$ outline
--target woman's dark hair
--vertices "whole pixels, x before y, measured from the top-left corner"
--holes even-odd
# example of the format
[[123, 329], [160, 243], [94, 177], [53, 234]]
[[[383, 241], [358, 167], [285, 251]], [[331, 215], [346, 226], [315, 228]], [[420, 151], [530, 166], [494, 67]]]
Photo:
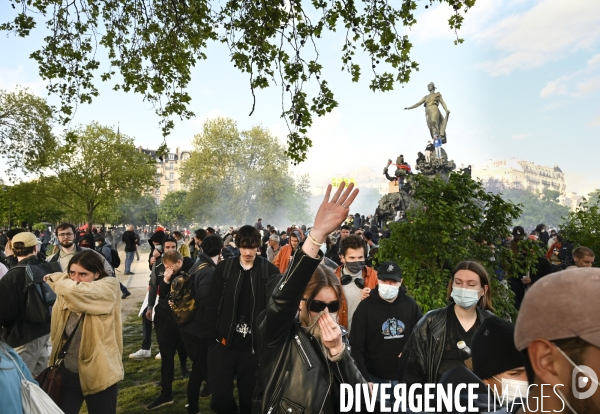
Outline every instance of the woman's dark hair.
[[202, 242], [202, 247], [203, 251], [207, 256], [212, 257], [219, 255], [223, 247], [223, 242], [222, 238], [218, 236], [213, 234], [206, 237]]
[[312, 302], [316, 296], [323, 288], [330, 287], [335, 291], [338, 300], [341, 300], [342, 294], [340, 281], [334, 272], [334, 270], [323, 264], [320, 264], [313, 274], [305, 290], [306, 305], [309, 310]]
[[59, 231], [64, 230], [69, 228], [72, 229], [73, 232], [76, 236], [77, 232], [76, 229], [74, 225], [70, 223], [61, 223], [56, 229], [55, 233], [57, 237], [59, 232]]
[[453, 303], [454, 302], [451, 296], [453, 285], [454, 277], [457, 272], [461, 270], [469, 270], [479, 275], [481, 287], [488, 286], [487, 292], [479, 299], [477, 306], [482, 309], [485, 310], [493, 311], [492, 300], [492, 290], [490, 281], [486, 269], [479, 263], [475, 261], [462, 261], [456, 266], [452, 272], [452, 277], [448, 284], [447, 293], [447, 300]]
[[255, 227], [248, 225], [244, 225], [238, 229], [236, 240], [236, 245], [241, 248], [258, 248], [261, 244], [261, 236], [259, 232]]
[[76, 264], [93, 273], [99, 273], [98, 280], [109, 276], [107, 272], [104, 267], [103, 258], [101, 255], [94, 250], [83, 250], [76, 253], [71, 259], [68, 264], [67, 273], [71, 273], [70, 272], [71, 265]]

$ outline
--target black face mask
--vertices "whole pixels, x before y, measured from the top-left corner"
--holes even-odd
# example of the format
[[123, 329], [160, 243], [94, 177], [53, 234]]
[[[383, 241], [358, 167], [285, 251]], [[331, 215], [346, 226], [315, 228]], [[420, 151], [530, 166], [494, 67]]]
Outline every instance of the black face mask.
[[347, 268], [350, 273], [355, 274], [359, 272], [363, 269], [365, 265], [365, 261], [358, 261], [356, 262], [347, 262], [345, 263], [345, 267]]

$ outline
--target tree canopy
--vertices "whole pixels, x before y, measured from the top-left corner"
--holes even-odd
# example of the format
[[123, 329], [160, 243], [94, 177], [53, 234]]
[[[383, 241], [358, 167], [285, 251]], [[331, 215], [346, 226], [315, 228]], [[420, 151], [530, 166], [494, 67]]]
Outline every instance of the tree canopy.
[[[115, 90], [140, 93], [144, 100], [152, 103], [161, 119], [163, 134], [167, 135], [174, 127], [173, 117], [190, 118], [195, 115], [190, 109], [191, 97], [187, 90], [192, 79], [191, 70], [198, 62], [207, 59], [205, 52], [209, 42], [216, 41], [228, 45], [233, 66], [249, 76], [249, 89], [254, 98], [251, 114], [256, 104], [255, 90], [275, 85], [282, 90], [282, 115], [289, 127], [287, 154], [295, 163], [303, 161], [312, 142], [307, 134], [315, 116], [323, 116], [338, 105], [334, 95], [323, 75], [323, 67], [319, 60], [318, 40], [327, 32], [340, 30], [346, 35], [341, 50], [342, 70], [346, 71], [355, 83], [361, 77], [361, 67], [354, 58], [358, 50], [369, 56], [372, 75], [370, 87], [373, 91], [390, 91], [397, 84], [407, 83], [418, 64], [411, 58], [412, 44], [402, 27], [409, 29], [417, 23], [414, 15], [418, 0], [403, 0], [398, 6], [386, 0], [367, 0], [357, 3], [352, 0], [324, 0], [256, 1], [228, 0], [224, 2], [195, 0], [165, 2], [157, 0], [77, 0], [70, 2], [51, 0], [9, 0], [15, 13], [0, 25], [0, 30], [26, 37], [42, 24], [49, 32], [42, 44], [31, 56], [38, 63], [40, 76], [48, 82], [48, 91], [61, 99], [60, 118], [65, 123], [71, 119], [78, 104], [89, 104], [99, 94], [95, 77], [98, 73], [102, 81], [113, 80]], [[456, 31], [461, 28], [465, 13], [475, 4], [475, 0], [437, 0], [450, 5], [455, 12], [448, 22], [450, 29]], [[106, 52], [110, 65], [102, 70], [100, 56]], [[436, 0], [427, 0], [426, 8]], [[457, 37], [455, 44], [463, 42]]]
[[190, 188], [186, 201], [186, 209], [195, 220], [202, 223], [245, 224], [259, 217], [283, 224], [292, 221], [300, 222], [310, 219], [308, 212], [308, 177], [302, 177], [295, 179], [289, 169], [289, 160], [285, 153], [285, 149], [269, 131], [258, 126], [246, 131], [239, 131], [234, 121], [227, 118], [218, 118], [204, 122], [202, 132], [194, 136], [193, 149], [189, 160], [182, 166], [182, 181]]
[[[589, 248], [594, 251], [596, 258], [600, 257], [600, 236], [598, 233], [600, 230], [600, 200], [598, 196], [600, 192], [596, 191], [590, 195], [591, 201], [584, 198], [574, 212], [570, 212], [565, 221], [560, 228], [565, 238], [572, 242], [577, 246], [584, 246]], [[598, 266], [597, 261], [595, 266]]]
[[[516, 312], [511, 300], [511, 292], [504, 286], [500, 284], [495, 276], [504, 268], [508, 277], [515, 277], [524, 270], [516, 267], [510, 249], [503, 247], [500, 242], [504, 239], [512, 223], [520, 214], [520, 208], [496, 195], [487, 192], [481, 182], [473, 180], [467, 173], [451, 173], [447, 181], [438, 176], [431, 179], [419, 174], [413, 176], [415, 206], [408, 209], [406, 221], [391, 224], [391, 238], [380, 239], [379, 261], [395, 260], [403, 270], [404, 284], [424, 312], [447, 305], [446, 296], [451, 270], [462, 260], [476, 260], [486, 267], [491, 282], [496, 313], [503, 316], [514, 316]], [[524, 266], [533, 266], [533, 260], [529, 260]]]
[[26, 89], [19, 88], [12, 92], [0, 90], [0, 156], [7, 160], [6, 172], [14, 178], [17, 168], [29, 171], [39, 171], [47, 162], [50, 155], [46, 149], [53, 148], [56, 143], [56, 139], [52, 133], [52, 127], [55, 120], [52, 108], [47, 104], [45, 100], [31, 93]]
[[[54, 149], [52, 161], [48, 169], [51, 173], [46, 173], [39, 178], [38, 195], [56, 201], [70, 216], [92, 224], [97, 210], [103, 206], [115, 208], [120, 200], [130, 197], [137, 197], [155, 184], [156, 169], [152, 158], [138, 151], [133, 144], [133, 139], [125, 135], [119, 134], [112, 128], [93, 123], [75, 130], [77, 139], [74, 146], [66, 144]], [[112, 220], [115, 216], [107, 217], [105, 210], [103, 220]]]

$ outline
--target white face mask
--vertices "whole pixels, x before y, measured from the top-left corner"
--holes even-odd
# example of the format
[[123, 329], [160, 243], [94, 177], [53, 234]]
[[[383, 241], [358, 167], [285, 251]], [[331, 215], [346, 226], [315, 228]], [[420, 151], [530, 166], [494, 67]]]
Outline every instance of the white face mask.
[[100, 246], [101, 244], [101, 242], [96, 242], [95, 244], [96, 246]]
[[529, 384], [528, 381], [513, 380], [505, 379], [506, 378], [499, 379], [493, 376], [493, 378], [502, 383], [502, 399], [507, 398], [508, 402], [512, 402], [515, 398], [520, 396], [523, 400], [527, 400], [528, 388]]
[[479, 299], [479, 291], [482, 289], [476, 290], [464, 288], [454, 287], [452, 291], [451, 296], [455, 303], [462, 308], [466, 309], [470, 309], [474, 307], [478, 303]]
[[381, 284], [381, 282], [378, 286], [379, 290], [379, 293], [382, 298], [386, 300], [391, 300], [398, 296], [400, 285], [396, 286], [385, 284]]
[[[577, 366], [574, 361], [572, 361], [557, 345], [557, 349], [567, 360], [575, 369], [577, 371], [583, 374], [597, 386], [600, 386], [600, 385], [597, 379], [592, 377], [586, 372]], [[562, 399], [567, 406], [574, 414], [579, 414], [572, 407], [568, 400], [563, 394], [560, 389], [557, 388], [556, 390], [560, 395]]]

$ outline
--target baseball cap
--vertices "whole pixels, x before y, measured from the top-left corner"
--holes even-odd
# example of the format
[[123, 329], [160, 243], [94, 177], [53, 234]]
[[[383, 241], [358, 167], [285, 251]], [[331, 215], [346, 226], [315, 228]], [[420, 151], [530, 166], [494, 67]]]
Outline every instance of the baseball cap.
[[12, 243], [19, 243], [19, 242], [24, 244], [24, 247], [31, 247], [36, 246], [39, 242], [39, 240], [37, 239], [33, 233], [25, 231], [26, 232], [23, 232], [19, 233], [12, 238]]
[[370, 231], [365, 231], [363, 234], [364, 238], [368, 240], [372, 240], [373, 236], [372, 232]]
[[385, 261], [379, 265], [377, 271], [377, 275], [378, 279], [383, 280], [394, 280], [400, 282], [402, 281], [402, 272], [398, 264], [392, 261]]
[[515, 345], [520, 351], [528, 347], [532, 341], [541, 338], [551, 341], [578, 337], [595, 346], [600, 348], [600, 302], [597, 297], [600, 290], [600, 268], [571, 268], [544, 277], [531, 287], [526, 294], [521, 306], [515, 328]]
[[525, 236], [525, 232], [523, 227], [519, 226], [515, 226], [512, 231], [512, 235], [515, 236], [519, 236], [523, 237]]

